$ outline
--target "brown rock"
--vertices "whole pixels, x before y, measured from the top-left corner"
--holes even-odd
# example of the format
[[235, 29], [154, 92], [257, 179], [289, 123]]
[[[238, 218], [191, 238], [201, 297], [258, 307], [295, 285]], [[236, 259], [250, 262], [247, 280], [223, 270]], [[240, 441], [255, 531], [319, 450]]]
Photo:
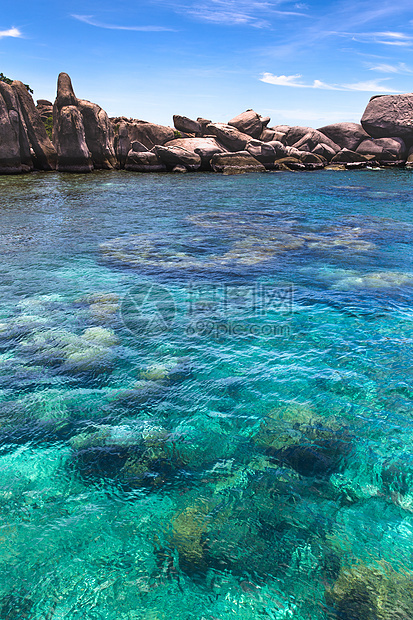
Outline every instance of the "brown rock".
[[201, 117], [199, 117], [198, 116], [197, 121], [201, 126], [201, 135], [204, 136], [209, 132], [206, 131], [206, 127], [211, 123], [211, 120], [205, 119]]
[[154, 147], [155, 152], [159, 158], [167, 167], [172, 168], [178, 165], [184, 166], [189, 170], [193, 171], [198, 170], [201, 166], [201, 157], [195, 153], [178, 146], [170, 146], [168, 147], [159, 145]]
[[298, 158], [289, 156], [290, 157], [279, 158], [281, 159], [276, 160], [275, 165], [275, 169], [282, 170], [295, 170], [293, 171], [301, 170], [306, 170], [306, 165], [301, 162]]
[[[253, 110], [248, 110], [240, 114], [229, 121], [228, 125], [232, 126], [239, 130], [242, 133], [246, 134], [255, 138], [259, 138], [262, 132], [263, 128], [263, 123], [259, 114], [258, 114]], [[270, 119], [267, 120], [267, 125]]]
[[362, 141], [368, 138], [369, 136], [360, 124], [347, 122], [341, 122], [339, 123], [331, 124], [318, 129], [318, 131], [325, 135], [336, 144], [342, 148], [354, 151]]
[[361, 119], [361, 123], [365, 131], [374, 138], [399, 137], [404, 139], [410, 144], [413, 140], [413, 94], [402, 94], [400, 95], [390, 95], [378, 96], [371, 98]]
[[116, 157], [114, 149], [114, 134], [112, 126], [105, 111], [98, 105], [85, 100], [78, 100], [78, 107], [82, 116], [85, 134], [86, 143], [92, 157], [93, 165], [95, 169], [113, 169], [116, 165]]
[[367, 156], [373, 156], [378, 161], [390, 161], [403, 160], [406, 155], [406, 147], [404, 141], [400, 138], [394, 137], [392, 138], [381, 138], [364, 140], [359, 146], [356, 151], [358, 153]]
[[329, 161], [334, 157], [336, 153], [334, 149], [333, 149], [329, 146], [323, 143], [321, 143], [316, 146], [312, 151], [312, 153], [316, 154], [324, 158], [328, 161]]
[[201, 124], [197, 121], [190, 119], [187, 117], [178, 115], [174, 115], [173, 118], [174, 125], [177, 130], [185, 133], [194, 134], [198, 134], [202, 132], [202, 128]]
[[214, 172], [220, 172], [226, 174], [237, 174], [251, 172], [265, 172], [266, 170], [263, 164], [258, 161], [247, 151], [242, 151], [238, 152], [216, 154], [212, 157], [211, 166]]
[[77, 99], [74, 93], [73, 87], [69, 75], [63, 72], [58, 75], [57, 96], [55, 103], [57, 109], [61, 109], [63, 107], [72, 105], [77, 106]]
[[155, 153], [150, 151], [144, 152], [138, 152], [131, 150], [130, 151], [127, 156], [125, 164], [125, 170], [140, 172], [165, 172], [167, 169], [164, 163], [161, 162]]
[[262, 142], [258, 140], [253, 139], [247, 145], [246, 149], [252, 156], [266, 167], [267, 170], [273, 168], [276, 157], [276, 152], [274, 148], [271, 144]]
[[322, 133], [314, 129], [310, 129], [296, 141], [294, 141], [295, 137], [301, 134], [303, 130], [309, 128], [299, 127], [294, 127], [286, 134], [286, 144], [291, 145], [300, 150], [308, 150], [310, 152], [320, 144], [326, 144], [337, 153], [340, 149], [340, 147]]
[[56, 168], [57, 156], [56, 150], [48, 136], [46, 130], [39, 113], [30, 94], [22, 82], [13, 80], [12, 87], [19, 101], [22, 115], [25, 124], [30, 145], [34, 153], [33, 163], [35, 168], [41, 170], [53, 170]]
[[28, 138], [26, 125], [25, 125], [19, 101], [12, 87], [4, 82], [0, 81], [0, 174], [14, 174], [31, 171], [33, 167], [31, 156], [30, 144]]
[[76, 172], [80, 173], [91, 172], [93, 169], [93, 163], [91, 155], [86, 143], [85, 133], [82, 116], [77, 106], [69, 105], [62, 108], [56, 111], [53, 131], [54, 141], [57, 146], [57, 170], [63, 172]]
[[39, 99], [41, 100], [37, 100], [37, 104], [36, 107], [39, 113], [41, 119], [43, 123], [49, 118], [53, 115], [53, 103], [47, 100]]
[[166, 143], [164, 146], [169, 147], [174, 146], [183, 148], [188, 151], [199, 155], [201, 159], [201, 169], [206, 170], [210, 170], [210, 160], [215, 153], [226, 152], [223, 146], [219, 144], [215, 138], [206, 138], [188, 138], [176, 139]]
[[143, 121], [136, 121], [127, 125], [129, 137], [131, 141], [137, 140], [140, 142], [150, 150], [157, 145], [162, 145], [174, 139], [174, 130], [170, 127], [160, 125]]
[[236, 152], [244, 150], [246, 146], [251, 139], [251, 136], [240, 132], [235, 127], [221, 123], [212, 123], [207, 126], [206, 130], [211, 134], [217, 137], [218, 141], [221, 143], [231, 151]]
[[331, 163], [349, 163], [366, 162], [367, 158], [363, 155], [361, 153], [357, 152], [344, 148], [331, 159]]

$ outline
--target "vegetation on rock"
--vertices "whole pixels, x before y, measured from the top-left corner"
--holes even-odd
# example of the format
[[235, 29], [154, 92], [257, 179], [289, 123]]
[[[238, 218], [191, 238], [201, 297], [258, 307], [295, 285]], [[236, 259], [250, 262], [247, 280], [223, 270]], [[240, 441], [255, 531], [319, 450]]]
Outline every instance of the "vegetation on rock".
[[[10, 85], [12, 84], [13, 80], [14, 79], [9, 78], [6, 76], [1, 72], [0, 73], [0, 81], [2, 81]], [[29, 93], [33, 94], [33, 91], [28, 84], [24, 84]]]

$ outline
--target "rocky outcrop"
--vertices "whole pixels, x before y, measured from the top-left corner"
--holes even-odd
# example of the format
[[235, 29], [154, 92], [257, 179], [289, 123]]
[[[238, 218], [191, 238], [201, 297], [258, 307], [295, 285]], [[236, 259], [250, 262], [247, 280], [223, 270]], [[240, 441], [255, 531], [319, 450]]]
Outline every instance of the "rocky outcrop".
[[174, 139], [174, 131], [172, 128], [135, 119], [127, 119], [124, 117], [112, 119], [112, 124], [115, 129], [115, 139], [114, 144], [119, 166], [122, 169], [125, 165], [126, 159], [131, 148], [131, 144], [135, 141], [139, 141], [143, 145], [150, 151], [155, 146], [162, 145]]
[[212, 135], [216, 136], [219, 142], [223, 144], [228, 149], [233, 152], [243, 151], [250, 140], [251, 140], [251, 136], [248, 135], [237, 130], [235, 127], [221, 123], [211, 123], [205, 129]]
[[212, 157], [211, 166], [214, 171], [226, 174], [239, 174], [253, 172], [265, 172], [266, 170], [263, 164], [262, 164], [257, 160], [247, 151], [242, 151], [238, 152], [216, 154]]
[[112, 126], [106, 113], [99, 105], [90, 102], [86, 100], [78, 100], [78, 105], [83, 121], [86, 143], [92, 157], [93, 165], [95, 169], [111, 169], [115, 167], [117, 162], [114, 147], [114, 134]]
[[402, 94], [400, 95], [387, 95], [372, 97], [368, 104], [361, 120], [361, 123], [365, 131], [374, 138], [398, 137], [403, 139], [409, 144], [413, 142], [413, 94]]
[[93, 171], [93, 164], [92, 157], [87, 145], [82, 115], [79, 109], [77, 99], [74, 93], [70, 78], [66, 73], [61, 73], [58, 78], [57, 96], [55, 101], [53, 115], [54, 119], [53, 130], [53, 141], [57, 150], [57, 170], [65, 172], [77, 172], [81, 173]]
[[344, 122], [332, 124], [320, 128], [317, 130], [326, 136], [337, 145], [343, 149], [346, 149], [355, 151], [361, 142], [370, 137], [363, 128], [362, 126], [356, 123]]
[[276, 150], [273, 145], [269, 143], [265, 143], [258, 140], [253, 139], [247, 145], [246, 149], [255, 159], [261, 163], [268, 169], [273, 169], [275, 160], [278, 156]]
[[391, 138], [368, 139], [362, 142], [357, 149], [357, 153], [366, 156], [371, 156], [378, 161], [400, 161], [405, 159], [406, 155], [406, 147], [404, 141], [400, 138], [395, 137]]
[[18, 106], [12, 87], [0, 81], [0, 174], [16, 174], [30, 171], [33, 167], [30, 155], [30, 148], [28, 142], [21, 144], [20, 118], [17, 110]]
[[43, 122], [31, 96], [27, 89], [21, 81], [13, 81], [12, 88], [16, 94], [19, 102], [22, 116], [27, 132], [28, 139], [34, 155], [32, 155], [34, 167], [39, 170], [53, 170], [56, 168], [57, 154], [55, 148], [48, 136]]
[[178, 131], [190, 134], [202, 134], [202, 127], [200, 123], [187, 117], [178, 115], [173, 115], [174, 126]]
[[53, 111], [54, 122], [53, 127], [53, 141], [56, 147], [58, 156], [57, 167], [58, 171], [75, 172], [88, 172], [94, 169], [111, 169], [116, 166], [116, 158], [114, 148], [114, 139], [113, 128], [105, 111], [98, 105], [85, 100], [78, 100], [74, 92], [70, 78], [66, 73], [60, 73], [58, 80], [57, 95]]
[[270, 120], [270, 117], [263, 118], [253, 110], [247, 110], [229, 121], [228, 125], [232, 126], [239, 130], [240, 132], [248, 135], [254, 138], [260, 138], [264, 128], [265, 128]]
[[42, 99], [38, 99], [37, 102], [36, 108], [38, 111], [41, 119], [43, 123], [49, 118], [53, 115], [53, 103], [47, 100]]
[[325, 135], [320, 132], [320, 131], [305, 127], [298, 127], [293, 127], [286, 133], [286, 144], [289, 146], [293, 146], [300, 150], [307, 150], [310, 152], [320, 144], [325, 144], [337, 153], [340, 149], [340, 147]]
[[187, 170], [192, 171], [198, 170], [201, 166], [201, 157], [194, 152], [191, 152], [179, 146], [155, 146], [154, 150], [159, 158], [170, 170], [176, 166], [184, 166]]
[[140, 172], [166, 172], [168, 167], [160, 160], [156, 153], [151, 151], [141, 152], [130, 150], [125, 160], [125, 170]]
[[207, 137], [203, 138], [187, 138], [175, 139], [165, 144], [164, 147], [179, 147], [200, 156], [201, 160], [201, 170], [210, 170], [210, 160], [215, 153], [219, 153], [226, 152], [226, 150], [223, 146], [219, 144], [215, 138], [210, 138]]
[[367, 162], [368, 158], [364, 155], [360, 153], [344, 148], [331, 159], [331, 163], [356, 163]]
[[34, 169], [45, 170], [51, 170], [55, 168], [56, 160], [56, 152], [48, 137], [33, 100], [26, 88], [21, 82], [15, 81], [10, 85], [0, 81], [0, 174], [15, 174], [23, 172], [29, 172]]

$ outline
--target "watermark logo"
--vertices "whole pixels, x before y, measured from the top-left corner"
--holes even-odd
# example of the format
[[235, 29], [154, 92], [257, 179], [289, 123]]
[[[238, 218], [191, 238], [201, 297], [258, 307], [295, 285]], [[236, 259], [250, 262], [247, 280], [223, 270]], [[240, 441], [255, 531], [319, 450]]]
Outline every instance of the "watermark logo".
[[292, 285], [276, 286], [256, 282], [249, 284], [220, 283], [200, 281], [189, 283], [179, 290], [174, 289], [174, 294], [168, 287], [157, 284], [144, 283], [131, 289], [126, 295], [122, 303], [121, 312], [124, 323], [131, 332], [137, 335], [159, 335], [180, 325], [188, 336], [203, 336], [218, 339], [229, 336], [290, 336], [290, 327], [284, 322], [293, 311], [293, 299], [294, 291]]
[[168, 288], [155, 283], [144, 283], [133, 288], [125, 295], [121, 305], [121, 314], [124, 324], [130, 331], [136, 335], [155, 335], [163, 333], [172, 328], [176, 312], [175, 300]]

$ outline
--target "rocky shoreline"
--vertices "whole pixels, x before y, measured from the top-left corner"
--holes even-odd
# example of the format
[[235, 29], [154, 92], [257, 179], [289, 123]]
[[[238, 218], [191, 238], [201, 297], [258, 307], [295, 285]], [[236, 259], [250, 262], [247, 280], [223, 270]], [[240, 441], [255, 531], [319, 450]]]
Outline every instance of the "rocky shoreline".
[[270, 118], [261, 116], [253, 110], [247, 110], [224, 124], [201, 118], [194, 120], [178, 115], [173, 116], [174, 128], [135, 119], [123, 117], [110, 118], [98, 104], [76, 98], [70, 78], [65, 72], [58, 76], [57, 96], [54, 104], [46, 100], [37, 100], [37, 107], [24, 84], [16, 80], [10, 85], [0, 80], [0, 174], [20, 174], [38, 170], [83, 173], [101, 169], [120, 169], [137, 172], [172, 172], [211, 171], [226, 174], [280, 170], [356, 169], [370, 167], [394, 167], [413, 168], [413, 94], [389, 95], [377, 95], [370, 99], [360, 123], [339, 122], [316, 129], [308, 127], [280, 125], [269, 127]]

